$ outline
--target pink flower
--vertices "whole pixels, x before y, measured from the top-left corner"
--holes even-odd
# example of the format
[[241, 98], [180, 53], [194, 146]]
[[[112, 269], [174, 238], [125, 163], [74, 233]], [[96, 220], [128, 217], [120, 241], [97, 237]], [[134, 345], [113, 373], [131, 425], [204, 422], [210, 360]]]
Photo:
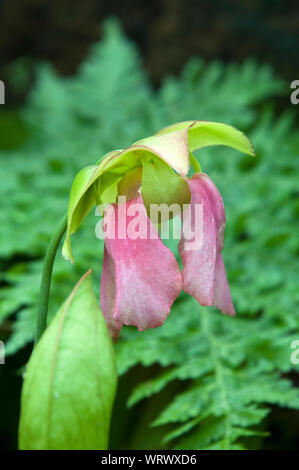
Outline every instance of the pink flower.
[[[112, 336], [117, 337], [123, 325], [134, 325], [140, 330], [157, 327], [163, 324], [169, 313], [172, 305], [182, 289], [196, 299], [200, 305], [218, 307], [224, 314], [235, 315], [225, 269], [221, 252], [224, 244], [225, 214], [222, 197], [211, 179], [201, 171], [199, 164], [192, 153], [195, 149], [212, 145], [226, 145], [251, 155], [255, 155], [251, 143], [241, 132], [225, 124], [200, 121], [176, 123], [155, 135], [137, 142], [127, 149], [111, 152], [97, 164], [81, 170], [75, 180], [72, 188], [69, 205], [67, 235], [63, 248], [64, 257], [73, 261], [70, 239], [70, 235], [76, 231], [86, 215], [95, 203], [109, 204], [105, 212], [104, 222], [115, 229], [106, 233], [100, 296], [101, 307]], [[182, 228], [179, 250], [183, 266], [182, 273], [173, 254], [162, 242], [149, 210], [152, 204], [176, 205], [181, 209]], [[138, 205], [138, 222], [144, 232], [133, 238], [129, 232], [135, 223], [135, 204]], [[190, 162], [196, 173], [188, 179]], [[126, 195], [125, 202], [116, 203], [120, 195]], [[198, 206], [202, 208], [201, 212], [196, 211]]]
[[[231, 315], [235, 314], [221, 253], [223, 246], [225, 219], [224, 207], [221, 195], [209, 177], [202, 173], [196, 173], [188, 182], [191, 194], [191, 199], [188, 212], [184, 211], [182, 218], [182, 237], [178, 247], [183, 263], [183, 270], [181, 274], [179, 266], [173, 254], [162, 242], [157, 230], [149, 218], [140, 195], [126, 203], [113, 206], [114, 211], [106, 211], [106, 223], [110, 222], [109, 218], [116, 217], [112, 224], [115, 228], [112, 237], [105, 237], [105, 245], [100, 297], [102, 310], [107, 322], [111, 335], [116, 338], [119, 334], [122, 325], [135, 325], [140, 331], [150, 328], [154, 328], [163, 324], [169, 313], [172, 305], [182, 289], [194, 297], [201, 305], [216, 306], [224, 313]], [[123, 212], [127, 214], [135, 203], [141, 205], [140, 216], [148, 228], [144, 238], [131, 239], [128, 229], [133, 217], [126, 215], [126, 230], [122, 237], [118, 238], [119, 218]], [[186, 244], [192, 243], [192, 239], [186, 240], [184, 236], [184, 225], [191, 216], [191, 226], [195, 225], [193, 218], [197, 214], [192, 209], [195, 204], [203, 205], [203, 240], [197, 249], [186, 249]]]

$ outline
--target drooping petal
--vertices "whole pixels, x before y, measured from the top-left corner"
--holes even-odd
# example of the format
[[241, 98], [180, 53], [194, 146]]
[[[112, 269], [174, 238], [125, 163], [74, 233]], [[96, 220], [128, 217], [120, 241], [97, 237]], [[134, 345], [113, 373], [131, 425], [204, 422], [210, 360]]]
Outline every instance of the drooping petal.
[[220, 253], [217, 258], [215, 274], [215, 282], [214, 301], [214, 305], [224, 313], [230, 315], [235, 315], [235, 311], [232, 300], [230, 290], [228, 283], [226, 272], [222, 256]]
[[191, 203], [183, 215], [182, 238], [179, 244], [179, 249], [183, 264], [183, 290], [193, 296], [202, 305], [210, 306], [215, 305], [224, 313], [234, 315], [235, 313], [232, 302], [224, 265], [221, 254], [223, 243], [225, 223], [225, 212], [222, 197], [211, 179], [203, 173], [196, 173], [188, 182], [191, 193]]
[[213, 305], [214, 297], [214, 287], [215, 271], [217, 248], [217, 230], [215, 217], [211, 202], [206, 191], [201, 183], [202, 179], [196, 178], [192, 178], [188, 182], [191, 193], [191, 201], [189, 207], [183, 214], [182, 227], [182, 236], [179, 245], [179, 249], [183, 264], [183, 290], [195, 297], [200, 304], [209, 306]]
[[[101, 287], [101, 307], [112, 333], [115, 337], [120, 328], [121, 324], [136, 326], [140, 331], [162, 325], [166, 318], [174, 301], [181, 291], [181, 272], [173, 254], [162, 242], [156, 229], [148, 217], [140, 195], [133, 200], [119, 205], [113, 204], [114, 211], [107, 212], [106, 224], [115, 223], [115, 237], [111, 236], [105, 237], [105, 251]], [[114, 222], [110, 219], [115, 216]]]

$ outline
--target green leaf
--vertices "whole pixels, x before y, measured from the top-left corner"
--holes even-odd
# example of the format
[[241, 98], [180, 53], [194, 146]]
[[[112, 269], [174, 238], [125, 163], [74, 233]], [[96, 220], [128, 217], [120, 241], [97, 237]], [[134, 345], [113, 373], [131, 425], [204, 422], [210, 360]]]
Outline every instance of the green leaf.
[[32, 354], [26, 372], [22, 393], [19, 435], [19, 449], [36, 449], [98, 450], [107, 448], [110, 418], [117, 383], [115, 355], [106, 325], [92, 290], [90, 270], [83, 276], [50, 324]]

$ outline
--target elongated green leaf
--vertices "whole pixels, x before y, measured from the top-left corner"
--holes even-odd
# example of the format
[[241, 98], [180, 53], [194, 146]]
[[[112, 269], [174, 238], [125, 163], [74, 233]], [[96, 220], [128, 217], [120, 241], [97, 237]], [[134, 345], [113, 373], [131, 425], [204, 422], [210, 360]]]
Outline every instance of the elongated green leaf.
[[80, 449], [107, 449], [111, 410], [115, 393], [117, 377], [114, 350], [107, 329], [106, 324], [92, 290], [90, 271], [82, 277], [45, 332], [33, 353], [28, 365], [22, 392], [19, 444], [20, 449], [65, 449], [69, 450]]

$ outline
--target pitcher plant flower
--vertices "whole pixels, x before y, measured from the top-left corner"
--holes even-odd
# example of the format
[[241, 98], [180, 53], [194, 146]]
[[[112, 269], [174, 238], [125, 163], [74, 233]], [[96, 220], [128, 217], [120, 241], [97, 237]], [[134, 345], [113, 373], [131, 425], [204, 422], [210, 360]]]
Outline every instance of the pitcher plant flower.
[[[101, 307], [112, 337], [117, 338], [123, 325], [134, 325], [140, 330], [157, 327], [163, 324], [181, 290], [191, 295], [203, 306], [215, 306], [225, 314], [235, 315], [234, 308], [221, 252], [224, 246], [225, 212], [222, 197], [210, 177], [201, 171], [199, 164], [192, 151], [212, 145], [225, 145], [254, 156], [252, 144], [244, 134], [233, 127], [225, 124], [205, 121], [187, 121], [175, 124], [162, 130], [153, 136], [140, 140], [124, 150], [117, 150], [109, 153], [96, 164], [82, 169], [75, 178], [70, 195], [66, 238], [63, 247], [63, 257], [74, 262], [70, 239], [94, 205], [105, 205], [104, 218], [107, 230], [104, 237], [104, 254], [100, 293]], [[152, 205], [171, 207], [175, 205], [181, 208], [181, 239], [178, 247], [183, 266], [182, 272], [174, 255], [163, 243], [159, 234], [157, 220], [152, 220], [150, 209]], [[139, 226], [138, 235], [132, 237], [129, 232], [132, 227]], [[199, 215], [197, 206], [202, 207], [201, 224], [197, 224]], [[195, 173], [188, 177], [191, 166]], [[136, 221], [136, 207], [138, 207], [138, 216]], [[199, 225], [202, 234], [197, 234]], [[144, 233], [140, 234], [140, 225]]]

